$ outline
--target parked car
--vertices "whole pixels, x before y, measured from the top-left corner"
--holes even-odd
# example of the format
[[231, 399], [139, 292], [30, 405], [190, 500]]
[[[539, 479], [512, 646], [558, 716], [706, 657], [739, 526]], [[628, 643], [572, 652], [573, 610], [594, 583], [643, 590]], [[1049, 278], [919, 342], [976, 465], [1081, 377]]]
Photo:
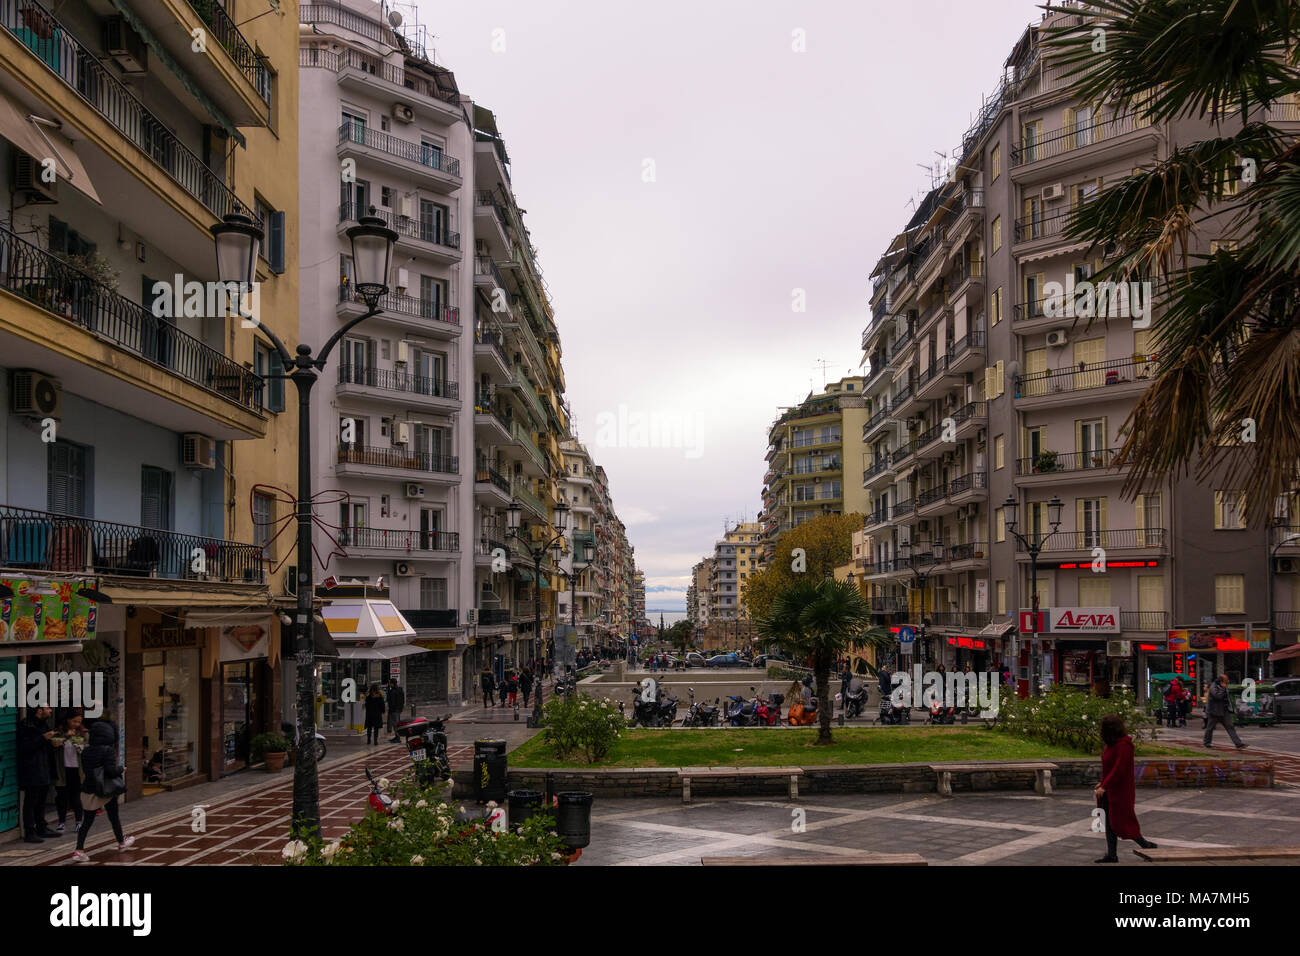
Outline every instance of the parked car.
[[1271, 682], [1275, 687], [1274, 702], [1274, 712], [1278, 721], [1300, 721], [1300, 677], [1275, 679]]
[[790, 663], [789, 657], [778, 652], [767, 654], [760, 654], [753, 659], [753, 666], [758, 667], [764, 667], [769, 663]]
[[737, 666], [739, 662], [738, 654], [730, 653], [714, 655], [706, 659], [705, 665], [709, 667], [726, 667]]
[[698, 652], [689, 652], [685, 657], [687, 667], [701, 667], [706, 666], [706, 658]]

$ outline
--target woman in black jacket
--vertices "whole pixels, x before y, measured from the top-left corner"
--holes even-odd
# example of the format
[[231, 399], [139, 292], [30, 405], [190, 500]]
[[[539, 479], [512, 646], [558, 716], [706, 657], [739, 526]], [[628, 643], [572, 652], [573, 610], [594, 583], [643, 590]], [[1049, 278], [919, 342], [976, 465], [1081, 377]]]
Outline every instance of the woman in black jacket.
[[379, 737], [384, 725], [385, 699], [378, 683], [372, 683], [365, 701], [365, 726], [367, 737], [367, 744], [378, 744], [380, 741]]
[[93, 790], [96, 769], [102, 770], [102, 779], [111, 779], [123, 775], [118, 760], [118, 732], [114, 723], [106, 719], [100, 719], [90, 727], [88, 744], [81, 756], [82, 768], [85, 775], [82, 800], [83, 808], [82, 820], [77, 832], [77, 847], [73, 857], [73, 862], [86, 862], [89, 858], [83, 846], [100, 808], [106, 813], [118, 843], [119, 853], [134, 844], [134, 837], [124, 837], [119, 814], [117, 794], [107, 797]]

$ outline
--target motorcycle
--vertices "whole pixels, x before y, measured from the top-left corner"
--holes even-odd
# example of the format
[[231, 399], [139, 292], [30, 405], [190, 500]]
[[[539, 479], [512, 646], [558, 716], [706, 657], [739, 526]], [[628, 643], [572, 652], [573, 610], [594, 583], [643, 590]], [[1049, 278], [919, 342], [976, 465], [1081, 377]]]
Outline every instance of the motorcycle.
[[398, 736], [405, 739], [408, 754], [414, 766], [416, 777], [421, 783], [430, 784], [450, 778], [451, 772], [448, 754], [445, 724], [451, 718], [449, 714], [442, 718], [425, 718], [415, 717], [397, 724], [396, 731]]
[[[314, 732], [315, 748], [315, 758], [317, 765], [324, 759], [326, 752], [326, 746], [325, 737], [318, 732]], [[292, 741], [298, 742], [298, 736], [295, 725], [285, 722], [282, 725], [282, 732], [283, 736]]]
[[670, 727], [675, 722], [679, 704], [679, 698], [673, 695], [664, 694], [661, 687], [656, 700], [656, 710], [657, 726]]
[[759, 722], [757, 714], [758, 703], [757, 699], [748, 701], [738, 695], [729, 695], [730, 704], [727, 711], [727, 719], [729, 724], [736, 727], [747, 726], [757, 726]]
[[555, 684], [553, 693], [557, 698], [567, 695], [576, 693], [577, 678], [571, 674], [558, 678]]
[[781, 694], [774, 694], [769, 698], [757, 697], [756, 716], [759, 725], [774, 726], [781, 721], [781, 707], [785, 697]]
[[655, 678], [646, 678], [633, 687], [633, 711], [628, 726], [661, 727], [664, 713], [670, 709], [674, 720], [677, 706], [677, 698], [673, 697], [665, 699], [661, 688]]
[[890, 697], [884, 696], [881, 702], [878, 720], [881, 725], [897, 725], [910, 723], [910, 706], [893, 706]]
[[954, 724], [956, 716], [956, 708], [951, 706], [944, 706], [936, 702], [930, 705], [929, 717], [926, 723], [933, 724]]
[[391, 815], [393, 799], [380, 787], [379, 783], [374, 777], [368, 767], [364, 767], [364, 772], [371, 785], [371, 791], [368, 797], [368, 804], [371, 809], [382, 814]]
[[688, 688], [691, 701], [688, 711], [683, 723], [683, 727], [706, 727], [718, 725], [719, 717], [719, 706], [720, 698], [716, 698], [713, 705], [705, 703], [696, 702], [693, 688]]
[[862, 715], [865, 710], [867, 702], [867, 691], [862, 681], [858, 678], [854, 677], [850, 682], [847, 689], [842, 693], [845, 719], [853, 719]]
[[[801, 701], [795, 702], [790, 709], [786, 721], [792, 726], [808, 726], [818, 721], [818, 701], [816, 696], [809, 696], [807, 706]], [[812, 685], [811, 678], [805, 678], [803, 684], [806, 689], [811, 689]]]

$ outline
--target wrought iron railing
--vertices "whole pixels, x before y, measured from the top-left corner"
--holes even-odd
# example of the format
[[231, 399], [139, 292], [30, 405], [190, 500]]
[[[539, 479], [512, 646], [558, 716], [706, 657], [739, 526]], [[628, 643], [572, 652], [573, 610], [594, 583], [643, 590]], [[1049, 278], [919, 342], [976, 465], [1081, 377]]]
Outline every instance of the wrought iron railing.
[[1047, 132], [1032, 142], [1022, 141], [1011, 148], [1011, 163], [1013, 167], [1055, 157], [1142, 128], [1151, 127], [1149, 115], [1145, 110], [1121, 115], [1105, 121], [1095, 121], [1085, 124], [1074, 124]]
[[312, 47], [301, 47], [299, 53], [299, 68], [322, 68], [338, 73], [346, 69], [354, 69], [371, 75], [423, 97], [453, 107], [459, 105], [459, 95], [457, 91], [442, 88], [426, 76], [405, 70], [402, 66], [391, 64], [376, 56], [349, 49], [341, 53]]
[[488, 256], [477, 255], [474, 259], [474, 276], [491, 278], [498, 288], [505, 288], [505, 283], [502, 274], [494, 261]]
[[270, 86], [267, 80], [267, 69], [262, 59], [244, 37], [221, 3], [216, 0], [188, 0], [190, 6], [208, 26], [218, 41], [265, 102], [270, 103]]
[[948, 487], [948, 494], [949, 498], [974, 490], [984, 490], [987, 486], [987, 477], [984, 471], [967, 473], [950, 480]]
[[916, 505], [918, 509], [941, 500], [945, 498], [947, 493], [947, 485], [941, 484], [936, 487], [928, 490], [917, 496]]
[[368, 527], [344, 527], [339, 530], [339, 544], [345, 547], [412, 552], [419, 551], [459, 551], [459, 533], [387, 529]]
[[133, 301], [94, 280], [91, 276], [0, 226], [0, 286], [33, 303], [175, 375], [255, 412], [262, 408], [263, 378]]
[[360, 144], [379, 151], [455, 177], [460, 178], [460, 162], [437, 147], [405, 140], [355, 121], [347, 121], [339, 126], [339, 142], [350, 142]]
[[948, 563], [953, 563], [961, 561], [983, 559], [988, 553], [987, 542], [969, 542], [967, 543], [950, 545], [945, 548], [945, 558]]
[[[1090, 551], [1094, 548], [1100, 547], [1106, 550], [1137, 549], [1163, 550], [1166, 543], [1166, 530], [1161, 528], [1131, 529], [1084, 531], [1060, 531], [1049, 534], [1045, 532], [1027, 534], [1026, 538], [1036, 538], [1042, 542], [1042, 551]], [[1028, 550], [1023, 542], [1017, 539], [1017, 552], [1024, 552]]]
[[435, 224], [430, 221], [397, 215], [389, 211], [372, 207], [365, 209], [355, 202], [345, 202], [340, 205], [340, 223], [358, 221], [361, 216], [372, 215], [380, 219], [389, 227], [401, 235], [437, 245], [455, 249], [460, 249], [460, 233], [435, 228]]
[[492, 626], [509, 624], [511, 619], [511, 613], [509, 609], [499, 608], [480, 608], [478, 614], [478, 622], [482, 625], [492, 625]]
[[366, 446], [341, 444], [338, 449], [338, 463], [344, 463], [405, 469], [431, 473], [458, 474], [458, 457], [411, 451], [398, 447], [385, 448]]
[[476, 469], [476, 474], [475, 478], [476, 482], [490, 483], [508, 495], [511, 494], [511, 486], [509, 480], [490, 467], [486, 468], [480, 467]]
[[339, 366], [339, 383], [361, 385], [389, 391], [394, 391], [455, 400], [459, 400], [459, 383], [400, 371], [381, 369], [371, 366], [362, 366], [343, 364]]
[[897, 502], [893, 505], [892, 512], [894, 519], [906, 516], [914, 512], [916, 504], [915, 498], [909, 498], [902, 501]]
[[1039, 372], [1016, 377], [1016, 398], [1047, 396], [1056, 393], [1066, 393], [1090, 389], [1139, 380], [1153, 379], [1156, 371], [1157, 356], [1153, 354], [1141, 360], [1125, 359], [1094, 363], [1082, 363], [1077, 367]]
[[1036, 474], [1074, 472], [1089, 470], [1104, 471], [1111, 468], [1119, 449], [1097, 449], [1092, 451], [1066, 454], [1050, 453], [1041, 453], [1036, 457], [1016, 459], [1016, 475], [1032, 475]]
[[224, 583], [263, 584], [263, 555], [260, 546], [165, 530], [98, 520], [91, 518], [0, 505], [0, 566], [42, 572], [215, 581]]
[[[433, 300], [423, 299], [405, 294], [390, 292], [380, 297], [378, 304], [382, 311], [392, 313], [418, 317], [459, 327], [459, 308], [438, 306]], [[364, 303], [360, 296], [350, 284], [345, 282], [339, 286], [339, 301]]]
[[953, 342], [948, 351], [949, 363], [954, 362], [961, 355], [971, 349], [981, 349], [985, 347], [986, 335], [985, 330], [978, 329], [970, 331], [963, 337]]

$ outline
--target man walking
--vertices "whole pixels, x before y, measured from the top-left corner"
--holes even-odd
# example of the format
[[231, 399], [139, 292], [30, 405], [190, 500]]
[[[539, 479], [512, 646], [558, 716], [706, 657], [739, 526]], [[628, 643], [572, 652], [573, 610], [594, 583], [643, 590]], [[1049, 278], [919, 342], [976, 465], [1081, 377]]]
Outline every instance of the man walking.
[[493, 696], [495, 684], [493, 674], [489, 668], [485, 666], [480, 675], [480, 684], [482, 692], [483, 704], [485, 708], [493, 705]]
[[36, 843], [61, 836], [50, 828], [45, 818], [45, 804], [51, 781], [51, 762], [54, 746], [49, 742], [55, 733], [48, 725], [48, 720], [54, 711], [46, 706], [31, 709], [17, 727], [18, 785], [23, 797], [22, 818], [25, 843]]
[[1234, 727], [1227, 688], [1228, 680], [1226, 674], [1220, 674], [1216, 680], [1209, 688], [1206, 710], [1207, 717], [1203, 741], [1204, 747], [1211, 748], [1212, 738], [1216, 723], [1222, 723], [1230, 738], [1239, 750], [1249, 746], [1241, 741]]
[[531, 668], [525, 668], [520, 678], [520, 688], [523, 700], [523, 706], [527, 709], [533, 682], [533, 676]]
[[402, 719], [401, 715], [405, 705], [405, 698], [404, 691], [399, 685], [396, 677], [390, 677], [388, 690], [387, 705], [387, 719], [388, 729], [392, 736], [390, 742], [396, 743], [401, 742], [396, 732], [396, 724]]

